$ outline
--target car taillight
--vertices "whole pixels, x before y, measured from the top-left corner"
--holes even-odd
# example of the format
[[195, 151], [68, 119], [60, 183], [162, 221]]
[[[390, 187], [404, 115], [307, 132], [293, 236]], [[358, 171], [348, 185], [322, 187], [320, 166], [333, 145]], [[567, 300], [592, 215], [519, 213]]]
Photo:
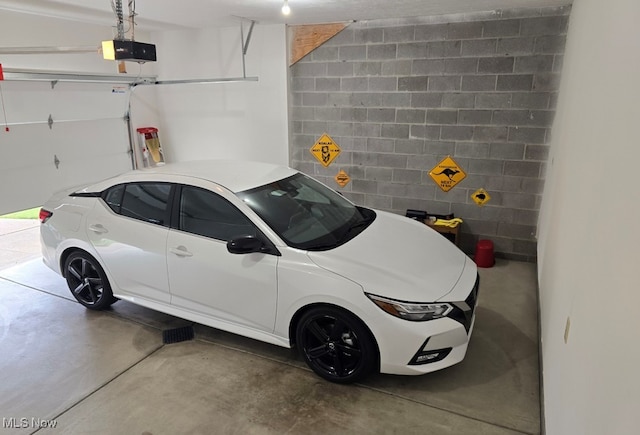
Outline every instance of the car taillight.
[[41, 208], [39, 214], [39, 219], [41, 223], [45, 223], [53, 214], [52, 212], [45, 209]]

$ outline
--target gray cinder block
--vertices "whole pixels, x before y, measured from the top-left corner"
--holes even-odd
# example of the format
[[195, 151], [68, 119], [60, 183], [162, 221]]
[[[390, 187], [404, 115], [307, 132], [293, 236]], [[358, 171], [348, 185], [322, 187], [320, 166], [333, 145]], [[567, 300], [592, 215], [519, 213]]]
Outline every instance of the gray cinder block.
[[470, 125], [482, 125], [491, 124], [492, 120], [492, 110], [459, 110], [458, 120], [459, 124]]
[[475, 108], [508, 108], [512, 106], [512, 94], [504, 93], [479, 93], [475, 95]]
[[441, 107], [444, 93], [434, 92], [422, 92], [418, 93], [411, 93], [411, 107], [427, 107], [425, 108], [435, 107], [433, 108]]
[[474, 136], [474, 129], [478, 127], [471, 126], [451, 125], [441, 126], [441, 138], [445, 140], [452, 140], [456, 141], [471, 140]]
[[494, 56], [496, 52], [497, 46], [497, 39], [476, 39], [472, 40], [466, 40], [462, 41], [461, 54], [463, 56], [471, 56], [475, 57], [488, 56]]
[[504, 175], [508, 175], [526, 177], [531, 177], [533, 178], [538, 177], [540, 169], [540, 162], [530, 161], [504, 161]]
[[426, 91], [427, 89], [428, 78], [425, 76], [414, 76], [410, 77], [398, 77], [398, 91]]
[[482, 22], [463, 22], [459, 23], [452, 23], [448, 24], [447, 39], [453, 40], [460, 39], [465, 39], [480, 38], [482, 35], [482, 29], [483, 27]]
[[430, 76], [428, 79], [428, 91], [457, 91], [461, 89], [461, 76]]
[[552, 16], [550, 17], [528, 18], [522, 20], [520, 32], [521, 35], [529, 35], [533, 36], [544, 35], [550, 35], [565, 34], [567, 30], [568, 17], [564, 16]]
[[497, 47], [496, 51], [497, 55], [512, 56], [533, 53], [534, 50], [535, 38], [531, 37], [515, 37], [513, 38], [502, 38], [498, 39]]
[[397, 46], [397, 59], [416, 59], [423, 58], [427, 57], [428, 47], [426, 43], [422, 42], [415, 42], [411, 43], [399, 43]]
[[458, 58], [454, 59], [445, 59], [445, 73], [450, 74], [458, 74], [456, 73], [464, 74], [473, 73], [477, 72], [478, 64], [478, 59], [474, 58]]
[[399, 42], [412, 41], [414, 38], [415, 26], [402, 26], [398, 27], [388, 27], [383, 29], [384, 42]]
[[378, 76], [382, 74], [382, 67], [381, 62], [354, 62], [354, 76]]
[[520, 19], [512, 19], [510, 20], [503, 20], [487, 21], [483, 23], [483, 37], [499, 37], [518, 36], [520, 33]]
[[427, 111], [426, 122], [430, 124], [456, 124], [458, 121], [458, 110], [442, 109], [428, 109]]
[[392, 138], [396, 138], [401, 139], [409, 137], [409, 125], [403, 124], [383, 124], [381, 127], [381, 137]]
[[514, 70], [515, 73], [528, 73], [547, 72], [551, 72], [553, 68], [554, 56], [552, 55], [536, 55], [534, 56], [521, 56], [516, 58]]
[[501, 91], [531, 91], [533, 84], [533, 75], [529, 74], [520, 74], [518, 75], [499, 75], [497, 79], [496, 90]]
[[367, 122], [395, 122], [396, 118], [396, 109], [382, 108], [373, 108], [368, 109]]
[[397, 44], [378, 44], [374, 45], [367, 45], [367, 58], [375, 60], [384, 59], [388, 60], [391, 59], [396, 59], [397, 48]]
[[448, 29], [446, 24], [429, 24], [425, 25], [420, 25], [416, 26], [414, 35], [416, 41], [428, 41], [445, 40], [447, 36]]
[[426, 110], [416, 109], [396, 109], [396, 123], [423, 124], [425, 121]]
[[514, 70], [514, 57], [488, 57], [486, 58], [480, 58], [478, 62], [478, 73], [512, 73]]
[[462, 91], [496, 91], [496, 80], [497, 76], [493, 75], [466, 75], [462, 77]]
[[424, 139], [397, 139], [395, 145], [394, 152], [401, 154], [422, 154], [424, 147]]
[[467, 93], [446, 93], [442, 95], [442, 108], [473, 108], [475, 103], [475, 94]]

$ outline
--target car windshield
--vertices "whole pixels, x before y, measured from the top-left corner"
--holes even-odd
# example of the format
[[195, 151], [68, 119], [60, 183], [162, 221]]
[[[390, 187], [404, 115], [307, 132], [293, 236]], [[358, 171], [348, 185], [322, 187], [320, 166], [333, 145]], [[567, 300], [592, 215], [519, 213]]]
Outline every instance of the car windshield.
[[236, 194], [273, 229], [289, 246], [307, 250], [328, 250], [345, 243], [364, 230], [375, 218], [375, 212], [365, 208], [357, 207], [339, 194], [311, 178], [299, 173], [290, 177], [256, 188]]

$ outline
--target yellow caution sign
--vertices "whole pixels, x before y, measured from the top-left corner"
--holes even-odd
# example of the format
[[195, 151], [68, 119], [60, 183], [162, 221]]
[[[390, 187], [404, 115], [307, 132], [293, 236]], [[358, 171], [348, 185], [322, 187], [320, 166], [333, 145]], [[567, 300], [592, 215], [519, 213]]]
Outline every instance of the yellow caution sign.
[[451, 189], [466, 177], [466, 174], [449, 155], [435, 166], [429, 173], [429, 175], [443, 191], [447, 192]]
[[334, 179], [338, 185], [339, 184], [341, 187], [345, 187], [350, 181], [350, 178], [348, 174], [343, 170], [341, 170], [337, 173]]
[[323, 166], [327, 167], [337, 158], [341, 151], [341, 149], [333, 140], [330, 136], [325, 133], [320, 137], [317, 141], [310, 149], [310, 151]]
[[471, 195], [472, 200], [479, 206], [482, 206], [486, 204], [491, 198], [489, 194], [485, 189], [481, 188], [477, 190]]

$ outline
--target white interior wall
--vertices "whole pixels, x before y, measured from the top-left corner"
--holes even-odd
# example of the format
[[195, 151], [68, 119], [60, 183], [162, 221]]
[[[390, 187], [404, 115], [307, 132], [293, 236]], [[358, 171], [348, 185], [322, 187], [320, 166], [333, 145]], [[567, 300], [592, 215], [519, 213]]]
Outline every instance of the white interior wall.
[[552, 148], [539, 226], [539, 267], [545, 419], [547, 434], [638, 434], [637, 413], [640, 408], [640, 378], [636, 374], [640, 363], [640, 316], [636, 313], [640, 303], [640, 286], [637, 280], [638, 250], [640, 246], [640, 207], [637, 178], [640, 155], [638, 136], [640, 89], [640, 3], [636, 0], [575, 0], [571, 14], [557, 116], [553, 131]]
[[[167, 161], [180, 161], [213, 158], [248, 159], [288, 165], [287, 71], [286, 30], [284, 25], [258, 25], [254, 29], [246, 57], [246, 76], [258, 76], [259, 82], [249, 82], [204, 84], [184, 84], [160, 86], [140, 86], [135, 90], [132, 111], [136, 127], [140, 126], [137, 113], [146, 112], [146, 118], [152, 118], [154, 103], [160, 131], [159, 135]], [[152, 35], [159, 55], [156, 70], [159, 80], [243, 77], [240, 28], [232, 27], [164, 32]], [[245, 36], [249, 28], [245, 23]]]

